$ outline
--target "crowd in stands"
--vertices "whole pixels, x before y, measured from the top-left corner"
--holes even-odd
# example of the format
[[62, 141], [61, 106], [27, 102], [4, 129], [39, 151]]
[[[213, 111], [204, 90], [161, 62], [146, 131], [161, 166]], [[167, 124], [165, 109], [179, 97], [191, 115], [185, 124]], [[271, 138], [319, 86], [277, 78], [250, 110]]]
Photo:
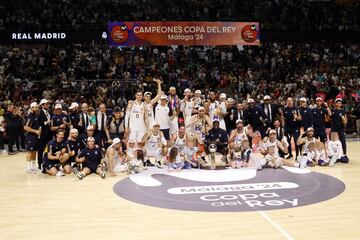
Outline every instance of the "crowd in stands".
[[137, 1], [133, 0], [98, 0], [88, 1], [80, 0], [76, 1], [64, 0], [60, 1], [50, 0], [28, 1], [20, 0], [18, 1], [4, 1], [0, 6], [0, 30], [17, 31], [48, 31], [52, 32], [70, 30], [74, 31], [89, 30], [104, 30], [108, 21], [198, 21], [257, 21], [261, 24], [260, 29], [286, 31], [358, 31], [360, 27], [359, 22], [359, 1], [352, 0], [348, 1], [341, 0], [333, 1], [276, 0], [266, 1], [254, 0], [241, 2], [234, 0], [219, 1], [211, 0], [180, 0], [173, 4], [163, 0], [156, 1], [146, 0]]

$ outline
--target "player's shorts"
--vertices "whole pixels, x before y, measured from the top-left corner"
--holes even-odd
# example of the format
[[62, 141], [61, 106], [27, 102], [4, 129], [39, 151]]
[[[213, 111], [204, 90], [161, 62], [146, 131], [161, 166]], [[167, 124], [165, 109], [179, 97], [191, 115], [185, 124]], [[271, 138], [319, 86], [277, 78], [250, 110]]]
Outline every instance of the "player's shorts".
[[141, 142], [142, 139], [146, 132], [147, 131], [140, 131], [134, 130], [130, 130], [129, 138], [129, 142], [133, 142], [133, 143], [137, 142]]
[[[161, 156], [161, 149], [154, 149], [156, 150], [146, 148], [146, 156], [149, 157], [153, 157], [160, 158]], [[161, 159], [156, 159], [159, 160]]]
[[46, 157], [48, 156], [45, 156], [43, 162], [43, 167], [48, 171], [53, 168], [55, 167], [55, 168], [59, 170], [59, 168], [61, 165], [59, 161], [57, 160], [50, 160]]
[[175, 134], [173, 133], [177, 132], [179, 127], [178, 126], [178, 117], [173, 117], [175, 118], [171, 120], [169, 126], [170, 124], [170, 134]]
[[35, 136], [31, 134], [27, 134], [29, 135], [26, 135], [26, 150], [29, 151], [37, 151], [38, 149], [38, 138]]
[[96, 173], [96, 171], [99, 166], [99, 164], [95, 163], [86, 163], [86, 161], [83, 165], [83, 169], [86, 168], [88, 168], [90, 171], [90, 173]]
[[167, 140], [171, 139], [170, 138], [170, 130], [168, 129], [160, 129], [160, 131], [164, 134], [164, 138]]

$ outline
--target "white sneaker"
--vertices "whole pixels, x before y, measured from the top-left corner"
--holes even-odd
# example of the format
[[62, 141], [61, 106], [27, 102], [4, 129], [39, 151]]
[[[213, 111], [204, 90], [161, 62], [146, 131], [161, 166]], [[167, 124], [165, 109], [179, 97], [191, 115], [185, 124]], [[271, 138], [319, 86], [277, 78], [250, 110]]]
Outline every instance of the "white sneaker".
[[303, 157], [300, 157], [299, 160], [300, 160], [300, 164], [299, 167], [301, 168], [305, 168], [307, 165], [307, 158]]
[[66, 175], [62, 172], [62, 171], [58, 171], [56, 175], [57, 177], [61, 177]]
[[33, 173], [37, 173], [41, 171], [41, 170], [36, 167], [33, 167], [32, 169]]
[[336, 162], [337, 158], [336, 157], [332, 157], [330, 161], [328, 166], [331, 167], [333, 167]]
[[33, 169], [31, 168], [27, 168], [26, 172], [27, 171], [29, 173], [34, 173]]

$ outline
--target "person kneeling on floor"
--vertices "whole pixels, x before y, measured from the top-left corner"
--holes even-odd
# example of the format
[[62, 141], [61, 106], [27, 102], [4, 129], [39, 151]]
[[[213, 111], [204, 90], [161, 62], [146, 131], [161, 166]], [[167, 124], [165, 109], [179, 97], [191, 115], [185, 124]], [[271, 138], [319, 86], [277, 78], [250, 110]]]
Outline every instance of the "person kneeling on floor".
[[43, 164], [44, 168], [49, 175], [54, 176], [64, 176], [64, 172], [68, 175], [71, 171], [70, 161], [68, 163], [69, 155], [67, 152], [67, 148], [66, 143], [64, 140], [65, 130], [61, 129], [59, 129], [56, 133], [56, 139], [49, 142], [47, 148], [48, 152], [44, 155]]
[[87, 147], [82, 150], [76, 158], [76, 162], [78, 163], [82, 163], [83, 167], [82, 171], [78, 171], [74, 167], [74, 172], [76, 175], [80, 180], [84, 178], [86, 176], [92, 173], [95, 173], [101, 176], [101, 178], [105, 178], [106, 174], [106, 172], [103, 166], [102, 161], [102, 155], [101, 150], [99, 146], [95, 145], [95, 139], [92, 137], [88, 137], [87, 140]]

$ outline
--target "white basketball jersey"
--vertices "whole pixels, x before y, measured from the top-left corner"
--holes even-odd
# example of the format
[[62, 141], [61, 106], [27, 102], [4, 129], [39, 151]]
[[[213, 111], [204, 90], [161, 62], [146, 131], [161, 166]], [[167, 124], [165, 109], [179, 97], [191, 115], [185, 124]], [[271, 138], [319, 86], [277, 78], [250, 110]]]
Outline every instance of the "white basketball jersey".
[[264, 148], [274, 147], [274, 156], [280, 157], [279, 156], [279, 151], [277, 145], [278, 140], [277, 140], [273, 142], [269, 141], [271, 140], [269, 139], [265, 142], [264, 143]]
[[144, 119], [145, 109], [144, 105], [143, 103], [137, 104], [135, 101], [132, 106], [130, 114], [129, 125], [130, 129], [137, 131], [146, 131], [146, 127]]
[[209, 104], [209, 116], [211, 121], [215, 120], [213, 119], [218, 119], [219, 121], [218, 116], [215, 115], [218, 105], [218, 102], [216, 101], [214, 102]]
[[145, 109], [147, 114], [148, 114], [148, 118], [149, 126], [152, 127], [152, 125], [155, 120], [154, 116], [154, 112], [153, 105], [150, 103], [146, 103], [144, 102]]
[[177, 137], [176, 140], [173, 145], [178, 148], [179, 152], [182, 152], [184, 150], [186, 142], [186, 134], [182, 137], [184, 138], [180, 138], [178, 132], [176, 133]]
[[308, 146], [311, 142], [315, 143], [316, 141], [315, 137], [314, 137], [310, 140], [307, 139], [309, 138], [304, 138], [306, 139], [304, 145], [303, 149], [303, 153], [307, 153], [308, 151]]
[[159, 148], [161, 141], [161, 137], [160, 132], [158, 135], [154, 135], [152, 131], [151, 130], [151, 135], [149, 139], [146, 142], [146, 148], [151, 151], [159, 149]]
[[237, 129], [234, 130], [237, 131], [238, 135], [235, 137], [234, 141], [236, 142], [240, 142], [241, 145], [242, 141], [248, 139], [247, 135], [246, 134], [246, 129], [247, 128], [243, 127], [242, 131], [239, 133]]

